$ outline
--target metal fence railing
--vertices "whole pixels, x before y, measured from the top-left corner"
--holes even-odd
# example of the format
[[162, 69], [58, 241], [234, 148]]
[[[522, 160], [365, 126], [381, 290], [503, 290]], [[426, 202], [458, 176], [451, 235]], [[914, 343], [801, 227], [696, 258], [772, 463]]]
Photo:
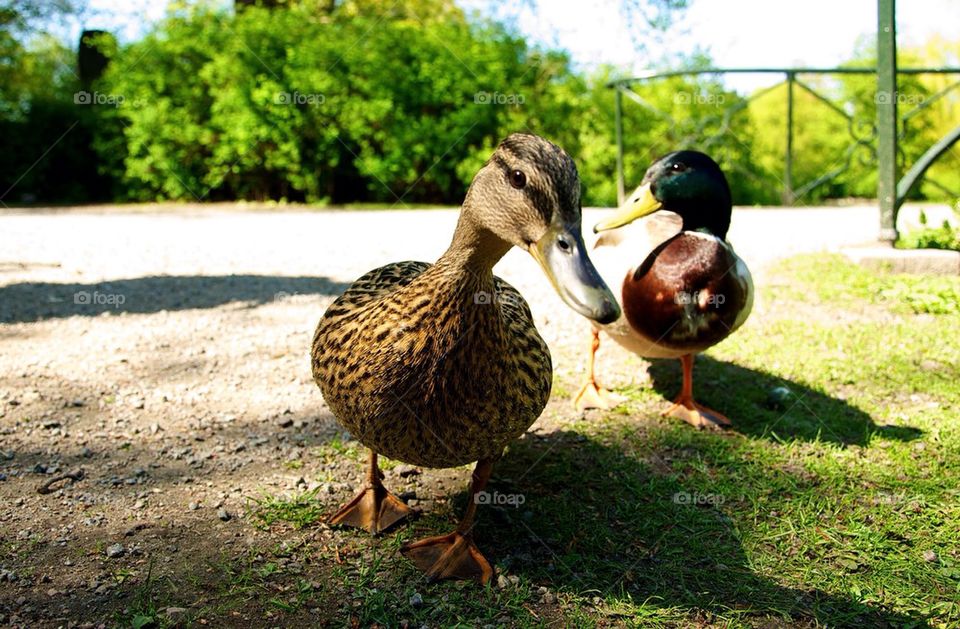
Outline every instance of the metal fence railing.
[[[911, 131], [911, 126], [922, 113], [960, 87], [960, 68], [953, 67], [896, 69], [896, 75], [957, 75], [958, 80], [916, 102], [907, 102], [896, 118], [891, 140], [899, 160], [886, 174], [893, 181], [882, 181], [885, 176], [882, 160], [878, 160], [878, 146], [887, 130], [878, 124], [878, 116], [866, 117], [851, 108], [851, 103], [838, 101], [821, 87], [812, 83], [807, 77], [851, 75], [877, 75], [877, 68], [717, 68], [661, 72], [651, 71], [629, 78], [611, 82], [608, 86], [615, 90], [615, 118], [617, 153], [617, 199], [622, 203], [625, 192], [622, 99], [627, 99], [669, 122], [676, 131], [673, 141], [679, 147], [696, 144], [707, 149], [727, 139], [736, 127], [735, 117], [757, 99], [782, 86], [786, 86], [785, 120], [786, 132], [780, 195], [783, 204], [793, 205], [809, 192], [837, 178], [849, 169], [855, 156], [860, 155], [861, 162], [876, 165], [881, 182], [878, 187], [896, 191], [892, 212], [882, 213], [882, 237], [892, 241], [895, 237], [896, 212], [912, 188], [921, 181], [930, 165], [960, 139], [960, 125], [948, 133], [912, 164], [905, 164], [906, 156], [896, 147]], [[657, 107], [636, 88], [672, 77], [719, 77], [732, 74], [771, 74], [783, 76], [781, 81], [734, 100], [726, 107], [717, 107], [715, 100], [711, 103], [718, 113], [698, 120], [696, 124], [686, 128], [669, 112]], [[796, 116], [794, 102], [798, 90], [804, 92], [824, 106], [826, 114], [845, 119], [849, 140], [846, 150], [835, 166], [806, 181], [796, 181], [794, 143]], [[878, 89], [876, 93], [877, 111], [883, 109], [884, 99], [899, 99], [896, 90], [888, 93]], [[960, 191], [950, 190], [943, 184], [928, 179], [927, 182], [939, 187], [949, 194], [960, 196]], [[708, 125], [717, 130], [706, 137], [702, 132]], [[897, 181], [896, 174], [902, 170], [906, 174]]]

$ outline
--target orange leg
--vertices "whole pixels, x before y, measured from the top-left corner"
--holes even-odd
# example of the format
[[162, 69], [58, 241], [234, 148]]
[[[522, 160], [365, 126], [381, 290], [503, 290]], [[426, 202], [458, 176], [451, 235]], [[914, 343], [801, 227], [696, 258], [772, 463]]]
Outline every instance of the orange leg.
[[493, 569], [474, 544], [472, 536], [472, 531], [479, 494], [484, 489], [492, 471], [493, 459], [483, 459], [478, 462], [473, 472], [469, 500], [466, 510], [457, 527], [453, 532], [446, 535], [431, 537], [404, 545], [401, 549], [401, 553], [412, 561], [431, 581], [443, 579], [473, 579], [485, 586], [493, 576]]
[[722, 414], [709, 408], [699, 404], [693, 399], [693, 366], [694, 358], [692, 354], [687, 354], [680, 358], [683, 370], [683, 383], [681, 392], [669, 409], [663, 415], [678, 418], [696, 427], [701, 428], [709, 427], [714, 428], [722, 427], [731, 425], [730, 420]]
[[330, 525], [343, 525], [364, 529], [375, 535], [385, 530], [411, 513], [411, 509], [385, 488], [382, 483], [383, 475], [377, 464], [377, 453], [371, 450], [370, 454], [367, 480], [363, 488], [354, 498], [329, 519]]
[[583, 386], [574, 398], [574, 404], [576, 409], [581, 412], [587, 409], [595, 408], [600, 409], [611, 409], [623, 402], [623, 398], [599, 386], [595, 377], [595, 355], [600, 345], [599, 331], [593, 328], [589, 353], [587, 375]]

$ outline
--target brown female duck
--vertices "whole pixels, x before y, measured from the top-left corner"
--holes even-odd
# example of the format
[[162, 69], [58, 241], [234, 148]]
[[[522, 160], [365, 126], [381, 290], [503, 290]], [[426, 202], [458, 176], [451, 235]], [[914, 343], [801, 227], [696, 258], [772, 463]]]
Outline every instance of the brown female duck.
[[[617, 398], [597, 385], [594, 373], [594, 356], [599, 346], [600, 329], [631, 352], [646, 358], [680, 358], [683, 369], [682, 391], [665, 414], [676, 417], [698, 427], [729, 425], [729, 420], [720, 413], [696, 402], [693, 397], [693, 356], [725, 339], [743, 324], [752, 309], [753, 285], [750, 272], [726, 240], [732, 213], [730, 188], [720, 168], [708, 155], [694, 151], [678, 151], [659, 159], [648, 169], [640, 186], [621, 209], [593, 229], [603, 233], [591, 252], [603, 277], [613, 286], [620, 286], [620, 302], [625, 316], [615, 323], [593, 327], [586, 382], [574, 401], [578, 408], [607, 408], [616, 404]], [[662, 214], [633, 222], [661, 209], [674, 214]]]
[[412, 464], [433, 467], [453, 467], [476, 461], [467, 510], [455, 532], [406, 545], [401, 551], [432, 578], [474, 578], [486, 584], [493, 570], [474, 545], [471, 533], [477, 493], [483, 490], [494, 463], [508, 443], [523, 434], [542, 412], [551, 391], [552, 371], [550, 352], [536, 329], [528, 305], [514, 288], [491, 273], [494, 265], [513, 245], [525, 249], [538, 261], [564, 301], [582, 315], [605, 324], [619, 317], [618, 304], [588, 259], [580, 230], [579, 178], [573, 161], [563, 150], [538, 136], [515, 134], [505, 139], [474, 179], [466, 195], [450, 248], [435, 263], [401, 262], [378, 268], [361, 277], [329, 307], [317, 327], [312, 347], [313, 375], [335, 417], [371, 452], [366, 485], [357, 496], [330, 519], [332, 523], [364, 528], [375, 534], [407, 515], [410, 509], [385, 489], [377, 463], [377, 453]]

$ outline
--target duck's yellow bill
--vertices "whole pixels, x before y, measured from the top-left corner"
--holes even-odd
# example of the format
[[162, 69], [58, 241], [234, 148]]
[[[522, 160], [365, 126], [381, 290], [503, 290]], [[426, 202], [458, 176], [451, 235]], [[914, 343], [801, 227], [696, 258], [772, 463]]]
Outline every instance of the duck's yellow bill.
[[637, 188], [626, 203], [615, 211], [613, 215], [595, 225], [593, 229], [595, 233], [617, 228], [628, 224], [642, 217], [661, 209], [662, 203], [653, 196], [650, 184], [646, 183]]

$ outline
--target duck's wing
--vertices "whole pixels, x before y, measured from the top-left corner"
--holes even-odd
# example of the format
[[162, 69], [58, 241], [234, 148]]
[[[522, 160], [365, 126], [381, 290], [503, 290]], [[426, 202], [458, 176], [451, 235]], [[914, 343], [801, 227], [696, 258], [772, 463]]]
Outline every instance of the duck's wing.
[[359, 278], [330, 306], [324, 316], [328, 317], [341, 315], [377, 300], [410, 283], [431, 266], [429, 263], [417, 261], [404, 261], [389, 264], [370, 271]]
[[755, 291], [752, 275], [743, 259], [738, 256], [733, 250], [732, 246], [727, 241], [727, 245], [734, 256], [736, 262], [731, 272], [740, 285], [744, 296], [738, 317], [732, 326], [731, 333], [743, 325], [751, 312], [753, 307]]
[[532, 314], [528, 304], [521, 294], [511, 285], [500, 277], [494, 276], [494, 282], [496, 293], [496, 298], [500, 306], [501, 312], [504, 318], [508, 323], [517, 324], [522, 327], [532, 326], [534, 327]]

